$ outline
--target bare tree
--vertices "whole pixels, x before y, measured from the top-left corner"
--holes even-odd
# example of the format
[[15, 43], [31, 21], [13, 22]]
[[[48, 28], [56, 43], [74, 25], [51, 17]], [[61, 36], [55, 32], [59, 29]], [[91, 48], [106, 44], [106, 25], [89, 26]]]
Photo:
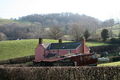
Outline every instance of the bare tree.
[[49, 28], [48, 32], [48, 36], [53, 39], [58, 39], [62, 37], [64, 35], [63, 32], [59, 27], [55, 26], [50, 28]]
[[7, 39], [6, 35], [4, 33], [0, 32], [0, 41]]
[[70, 30], [69, 31], [70, 35], [74, 38], [71, 40], [80, 41], [82, 39], [83, 35], [83, 30], [81, 26], [80, 28], [80, 25], [76, 23], [75, 23], [73, 25], [72, 23]]
[[120, 33], [119, 31], [118, 37], [120, 40]]

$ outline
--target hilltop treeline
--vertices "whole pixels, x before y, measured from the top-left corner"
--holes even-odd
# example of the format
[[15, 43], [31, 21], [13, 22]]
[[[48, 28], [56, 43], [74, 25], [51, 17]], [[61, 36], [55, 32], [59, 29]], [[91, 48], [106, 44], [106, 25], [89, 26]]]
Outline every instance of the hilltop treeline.
[[68, 13], [61, 13], [57, 14], [49, 14], [43, 15], [35, 14], [21, 17], [17, 20], [22, 21], [37, 22], [41, 24], [41, 25], [46, 27], [50, 27], [54, 25], [58, 25], [63, 27], [67, 26], [65, 27], [70, 27], [68, 25], [72, 23], [80, 23], [80, 24], [85, 26], [83, 27], [92, 27], [90, 28], [94, 27], [98, 27], [99, 25], [99, 20], [98, 20], [94, 18], [89, 16], [76, 14]]
[[[67, 34], [68, 35], [72, 35], [74, 36], [83, 34], [85, 30], [87, 30], [91, 33], [94, 33], [98, 28], [103, 27], [108, 27], [114, 25], [114, 21], [113, 19], [107, 20], [103, 22], [95, 18], [89, 16], [76, 14], [70, 13], [58, 13], [54, 14], [43, 14], [45, 15], [40, 14], [36, 14], [24, 16], [17, 19], [12, 19], [14, 20], [10, 21], [7, 23], [8, 19], [4, 24], [4, 22], [0, 20], [0, 37], [2, 34], [2, 38], [12, 39], [16, 39], [35, 38], [41, 37], [48, 38], [54, 38], [54, 39], [62, 37], [62, 36]], [[79, 33], [80, 34], [73, 35], [75, 32]], [[59, 35], [54, 35], [57, 34]]]
[[17, 20], [22, 21], [36, 22], [40, 23], [42, 26], [49, 27], [55, 25], [59, 25], [64, 27], [72, 23], [78, 23], [82, 25], [82, 27], [89, 28], [93, 28], [91, 29], [102, 27], [108, 27], [113, 26], [115, 22], [114, 23], [114, 19], [109, 19], [105, 21], [101, 21], [93, 17], [85, 15], [82, 15], [70, 13], [57, 13], [53, 14], [43, 14], [45, 15], [37, 14], [29, 15], [21, 17]]
[[17, 39], [22, 39], [33, 38], [37, 38], [42, 37], [40, 36], [44, 34], [42, 34], [44, 31], [42, 27], [38, 25], [33, 23], [34, 24], [30, 23], [23, 23], [15, 22], [13, 23], [12, 23], [0, 25], [0, 32], [5, 34], [7, 38], [8, 39], [12, 40]]

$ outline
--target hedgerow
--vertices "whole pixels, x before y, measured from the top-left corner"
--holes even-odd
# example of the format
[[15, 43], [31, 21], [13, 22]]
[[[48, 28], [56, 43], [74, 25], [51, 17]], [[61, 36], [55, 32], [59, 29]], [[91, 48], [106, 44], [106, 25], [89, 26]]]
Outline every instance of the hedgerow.
[[120, 67], [0, 67], [0, 80], [120, 80]]

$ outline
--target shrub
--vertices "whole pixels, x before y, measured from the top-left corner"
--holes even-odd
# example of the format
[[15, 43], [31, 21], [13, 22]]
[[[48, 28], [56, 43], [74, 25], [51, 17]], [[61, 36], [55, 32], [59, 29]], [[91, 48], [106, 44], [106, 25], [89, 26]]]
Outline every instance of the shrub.
[[3, 67], [5, 68], [1, 67], [0, 68], [0, 80], [120, 80], [120, 67]]
[[11, 59], [0, 61], [0, 64], [17, 64], [29, 62], [33, 60], [34, 60], [34, 55], [32, 55], [30, 56], [21, 57], [17, 58]]
[[120, 39], [112, 38], [110, 41], [110, 43], [117, 43], [115, 44], [120, 43]]
[[6, 35], [4, 33], [0, 32], [0, 41], [5, 40], [7, 39]]
[[113, 56], [115, 57], [110, 57], [110, 61], [113, 62], [120, 61], [120, 56]]

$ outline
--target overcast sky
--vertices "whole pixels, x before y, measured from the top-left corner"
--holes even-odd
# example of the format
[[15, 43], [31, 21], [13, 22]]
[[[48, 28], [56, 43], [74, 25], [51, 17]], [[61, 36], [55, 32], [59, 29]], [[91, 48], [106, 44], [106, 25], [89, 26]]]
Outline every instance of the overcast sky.
[[105, 20], [111, 18], [115, 18], [115, 19], [119, 18], [120, 20], [120, 0], [0, 0], [0, 18], [8, 18], [6, 19], [12, 18], [16, 18], [27, 15], [34, 14], [41, 14], [54, 13], [69, 12], [83, 14], [97, 18], [101, 20]]

